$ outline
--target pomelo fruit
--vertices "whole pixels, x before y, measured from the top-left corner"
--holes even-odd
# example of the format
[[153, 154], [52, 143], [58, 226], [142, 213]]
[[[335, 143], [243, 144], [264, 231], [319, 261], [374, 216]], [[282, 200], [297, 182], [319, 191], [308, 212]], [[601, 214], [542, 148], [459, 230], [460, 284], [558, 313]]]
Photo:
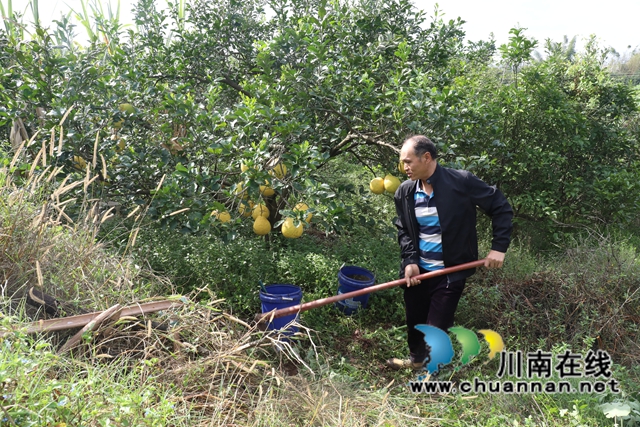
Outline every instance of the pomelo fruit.
[[385, 191], [384, 180], [383, 178], [374, 178], [370, 183], [370, 190], [375, 194], [381, 194]]
[[394, 194], [398, 187], [399, 187], [400, 183], [399, 179], [394, 176], [389, 174], [385, 176], [384, 181], [384, 190], [390, 193]]
[[299, 222], [297, 228], [294, 224], [294, 219], [288, 216], [282, 225], [281, 231], [285, 238], [298, 238], [302, 235], [304, 228], [303, 223]]
[[265, 218], [262, 216], [258, 216], [254, 222], [253, 227], [254, 232], [258, 235], [264, 235], [268, 234], [271, 230], [271, 225], [269, 221]]

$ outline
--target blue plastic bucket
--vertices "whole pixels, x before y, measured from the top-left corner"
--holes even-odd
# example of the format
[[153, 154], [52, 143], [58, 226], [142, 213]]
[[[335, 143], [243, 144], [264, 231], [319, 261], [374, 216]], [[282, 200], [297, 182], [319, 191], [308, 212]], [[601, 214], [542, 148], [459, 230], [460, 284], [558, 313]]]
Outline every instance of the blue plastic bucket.
[[[265, 286], [265, 291], [260, 291], [260, 296], [262, 313], [266, 313], [276, 309], [285, 308], [300, 304], [303, 295], [300, 287], [290, 284], [274, 284]], [[270, 330], [281, 330], [294, 319], [298, 321], [298, 313], [293, 314], [273, 319], [273, 321], [269, 322], [267, 328]], [[283, 331], [286, 335], [292, 335], [299, 330], [296, 326], [291, 326]]]
[[[355, 266], [343, 266], [338, 273], [338, 280], [339, 284], [338, 291], [338, 295], [362, 289], [371, 286], [375, 283], [375, 275], [367, 269]], [[370, 293], [336, 302], [335, 306], [347, 315], [352, 315], [360, 309], [366, 309]]]

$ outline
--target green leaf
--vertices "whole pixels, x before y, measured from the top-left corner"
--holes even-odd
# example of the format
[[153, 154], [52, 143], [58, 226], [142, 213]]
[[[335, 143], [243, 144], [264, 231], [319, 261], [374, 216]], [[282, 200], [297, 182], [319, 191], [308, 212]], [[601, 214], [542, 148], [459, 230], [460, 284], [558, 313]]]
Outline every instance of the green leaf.
[[627, 404], [619, 401], [615, 401], [610, 403], [601, 404], [600, 407], [607, 418], [618, 418], [625, 417], [629, 415], [631, 411], [631, 407]]

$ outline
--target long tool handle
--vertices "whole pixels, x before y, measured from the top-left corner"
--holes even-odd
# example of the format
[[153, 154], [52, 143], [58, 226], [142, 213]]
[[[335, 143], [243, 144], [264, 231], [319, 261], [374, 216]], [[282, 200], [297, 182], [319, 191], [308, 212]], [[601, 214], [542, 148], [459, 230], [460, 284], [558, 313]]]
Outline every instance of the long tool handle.
[[[254, 317], [256, 322], [264, 321], [308, 310], [330, 304], [343, 300], [390, 288], [406, 284], [406, 279], [399, 279], [393, 281], [368, 287], [362, 289], [300, 304], [264, 313], [259, 313]], [[479, 260], [421, 274], [413, 277], [417, 279], [422, 280], [468, 269], [479, 267], [484, 265], [485, 259]]]

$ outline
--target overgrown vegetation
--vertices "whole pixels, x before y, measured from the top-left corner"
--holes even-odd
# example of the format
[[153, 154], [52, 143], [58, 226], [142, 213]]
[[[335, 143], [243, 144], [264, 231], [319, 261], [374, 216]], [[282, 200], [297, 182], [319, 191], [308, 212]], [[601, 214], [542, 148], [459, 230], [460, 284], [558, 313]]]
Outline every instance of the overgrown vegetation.
[[[616, 363], [612, 373], [622, 383], [623, 395], [492, 396], [480, 395], [471, 401], [460, 397], [413, 395], [407, 391], [408, 372], [392, 372], [382, 368], [383, 359], [405, 352], [401, 299], [398, 289], [371, 295], [368, 310], [349, 318], [330, 307], [305, 312], [300, 322], [311, 329], [291, 343], [274, 344], [273, 336], [248, 328], [242, 320], [226, 313], [229, 309], [247, 318], [260, 308], [255, 296], [258, 280], [274, 277], [302, 285], [306, 300], [336, 293], [336, 271], [345, 260], [374, 270], [380, 281], [395, 277], [395, 260], [381, 261], [394, 245], [392, 238], [357, 230], [350, 236], [328, 238], [308, 236], [279, 252], [277, 264], [261, 258], [274, 256], [263, 245], [225, 244], [210, 237], [209, 244], [225, 250], [216, 261], [205, 258], [213, 252], [203, 245], [204, 238], [193, 236], [174, 242], [139, 234], [141, 255], [153, 247], [157, 254], [148, 258], [168, 267], [177, 266], [192, 274], [186, 286], [209, 276], [213, 282], [201, 282], [202, 288], [212, 287], [229, 294], [227, 303], [212, 303], [216, 296], [191, 295], [195, 302], [167, 315], [173, 325], [170, 334], [135, 328], [136, 322], [124, 321], [114, 331], [96, 330], [70, 358], [59, 356], [48, 338], [27, 336], [18, 330], [3, 337], [1, 369], [5, 395], [3, 405], [16, 426], [63, 422], [69, 425], [213, 425], [371, 425], [514, 425], [518, 422], [536, 425], [609, 425], [599, 405], [606, 400], [632, 404], [638, 400], [637, 329], [628, 322], [637, 316], [637, 295], [621, 295], [601, 282], [602, 269], [584, 270], [585, 261], [591, 266], [609, 260], [607, 277], [616, 279], [619, 288], [636, 286], [638, 264], [636, 249], [617, 241], [595, 249], [592, 240], [577, 242], [560, 262], [535, 256], [525, 247], [514, 246], [504, 271], [477, 274], [469, 284], [457, 322], [474, 330], [489, 326], [504, 333], [508, 348], [585, 351], [596, 343], [611, 352]], [[38, 220], [40, 236], [51, 233], [60, 244], [48, 256], [74, 251], [75, 240], [64, 235], [84, 235], [92, 230], [91, 221], [54, 223], [55, 208], [42, 218], [38, 216], [49, 197], [46, 191], [24, 191], [5, 184], [2, 210], [6, 225], [25, 220], [24, 212], [31, 212], [30, 221], [18, 227], [28, 230], [34, 218]], [[153, 294], [151, 286], [137, 287], [137, 281], [125, 281], [120, 288], [106, 287], [100, 302], [82, 301], [85, 306], [100, 308], [107, 301], [142, 299]], [[486, 365], [485, 355], [461, 371], [443, 373], [456, 381], [495, 375], [496, 363]], [[140, 277], [143, 271], [127, 258], [113, 258], [107, 249], [95, 246], [85, 248], [105, 263], [112, 262], [133, 277]], [[11, 331], [22, 312], [19, 299], [3, 297], [3, 329]], [[29, 248], [33, 244], [3, 230], [4, 246]], [[41, 265], [45, 291], [55, 286], [45, 262]], [[172, 262], [163, 261], [161, 255], [177, 255]], [[573, 305], [581, 308], [577, 315], [568, 312]], [[31, 276], [26, 283], [37, 284], [37, 277]], [[179, 284], [186, 276], [175, 275]], [[85, 276], [93, 271], [84, 266]], [[75, 283], [66, 279], [59, 285]], [[482, 312], [472, 308], [482, 304]]]
[[[496, 49], [492, 42], [466, 42], [461, 20], [443, 21], [437, 11], [431, 19], [404, 0], [341, 2], [269, 2], [273, 14], [265, 15], [265, 2], [181, 1], [162, 11], [150, 0], [137, 1], [134, 28], [123, 29], [114, 10], [95, 2], [78, 13], [91, 43], [79, 46], [71, 19], [65, 16], [50, 29], [29, 30], [23, 19], [1, 0], [4, 30], [0, 29], [0, 254], [2, 329], [0, 352], [1, 425], [269, 425], [420, 426], [511, 425], [542, 426], [640, 424], [640, 328], [639, 137], [638, 90], [606, 68], [609, 52], [592, 41], [579, 53], [570, 44], [546, 43], [545, 54], [531, 60], [536, 44], [523, 29], [512, 29], [510, 42]], [[289, 341], [258, 329], [251, 321], [260, 308], [259, 283], [291, 283], [303, 288], [304, 302], [336, 294], [338, 269], [345, 263], [371, 269], [378, 284], [397, 278], [398, 256], [390, 194], [374, 195], [367, 189], [370, 178], [398, 171], [396, 150], [407, 132], [427, 133], [440, 146], [444, 165], [467, 168], [504, 191], [517, 211], [514, 241], [503, 270], [479, 272], [468, 281], [456, 323], [475, 331], [486, 327], [501, 332], [509, 350], [581, 353], [600, 348], [609, 352], [622, 393], [413, 395], [406, 385], [416, 374], [386, 370], [382, 361], [406, 353], [403, 302], [398, 287], [371, 295], [368, 308], [348, 318], [329, 305], [301, 314], [301, 333]], [[70, 332], [30, 335], [16, 325], [40, 318], [44, 314], [24, 304], [25, 292], [33, 286], [58, 298], [68, 315], [179, 294], [184, 306], [141, 319], [125, 318], [87, 333], [70, 355], [59, 353]], [[237, 208], [250, 200], [267, 204], [274, 228], [284, 217], [313, 218], [300, 239], [286, 239], [276, 232], [259, 239]], [[444, 368], [439, 380], [495, 379], [498, 368], [485, 349], [468, 366]], [[482, 218], [478, 226], [483, 246], [488, 246], [490, 223]], [[231, 220], [223, 224], [211, 211], [230, 211]], [[307, 213], [292, 209], [300, 200], [312, 207]], [[31, 2], [37, 24], [38, 2]]]

